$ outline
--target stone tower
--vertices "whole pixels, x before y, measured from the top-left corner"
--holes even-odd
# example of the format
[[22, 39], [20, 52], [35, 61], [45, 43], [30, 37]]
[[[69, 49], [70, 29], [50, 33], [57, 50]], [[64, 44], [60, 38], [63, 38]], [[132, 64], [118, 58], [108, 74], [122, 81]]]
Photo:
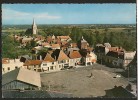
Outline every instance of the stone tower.
[[32, 29], [33, 35], [37, 34], [38, 30], [37, 31], [37, 26], [34, 19], [33, 18], [33, 22]]

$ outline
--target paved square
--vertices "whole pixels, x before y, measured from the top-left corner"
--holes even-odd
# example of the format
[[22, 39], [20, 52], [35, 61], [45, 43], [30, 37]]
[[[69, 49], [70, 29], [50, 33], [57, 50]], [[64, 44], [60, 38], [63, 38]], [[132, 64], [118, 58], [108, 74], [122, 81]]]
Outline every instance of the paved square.
[[[95, 65], [87, 67], [82, 67], [74, 69], [59, 71], [61, 72], [45, 73], [41, 74], [41, 77], [42, 83], [45, 87], [45, 89], [50, 89], [52, 91], [57, 91], [67, 93], [72, 93], [74, 97], [92, 97], [103, 96], [105, 95], [105, 91], [104, 90], [112, 89], [115, 85], [120, 86], [121, 84], [124, 88], [128, 83], [128, 81], [122, 77], [114, 78], [116, 75], [115, 73], [107, 71], [103, 69], [96, 69], [96, 66], [102, 66], [98, 64]], [[106, 69], [108, 69], [107, 67]]]

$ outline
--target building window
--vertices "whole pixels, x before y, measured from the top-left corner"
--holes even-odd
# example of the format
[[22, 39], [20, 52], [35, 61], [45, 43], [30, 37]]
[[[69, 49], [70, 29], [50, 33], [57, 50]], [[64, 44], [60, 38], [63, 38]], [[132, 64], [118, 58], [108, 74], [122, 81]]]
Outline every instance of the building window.
[[51, 66], [50, 69], [53, 70], [53, 66]]
[[54, 62], [51, 63], [54, 64]]
[[43, 66], [47, 66], [47, 64], [43, 64]]
[[8, 70], [10, 70], [10, 67], [8, 67]]
[[19, 67], [15, 66], [15, 70], [16, 69]]
[[36, 65], [34, 65], [34, 68], [36, 68]]
[[4, 72], [4, 67], [3, 70]]

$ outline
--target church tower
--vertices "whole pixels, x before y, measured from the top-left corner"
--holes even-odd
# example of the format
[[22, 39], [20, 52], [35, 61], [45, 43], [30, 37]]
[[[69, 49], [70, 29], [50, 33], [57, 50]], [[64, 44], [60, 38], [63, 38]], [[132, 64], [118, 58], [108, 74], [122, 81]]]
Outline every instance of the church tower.
[[33, 22], [32, 29], [33, 35], [36, 35], [38, 31], [37, 28], [37, 26], [34, 19], [33, 18]]

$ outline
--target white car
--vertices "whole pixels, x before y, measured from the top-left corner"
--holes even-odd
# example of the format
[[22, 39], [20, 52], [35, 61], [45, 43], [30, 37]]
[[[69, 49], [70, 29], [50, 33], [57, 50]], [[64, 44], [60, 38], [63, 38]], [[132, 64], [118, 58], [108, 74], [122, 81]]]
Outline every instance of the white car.
[[116, 75], [117, 78], [121, 77], [121, 75]]

